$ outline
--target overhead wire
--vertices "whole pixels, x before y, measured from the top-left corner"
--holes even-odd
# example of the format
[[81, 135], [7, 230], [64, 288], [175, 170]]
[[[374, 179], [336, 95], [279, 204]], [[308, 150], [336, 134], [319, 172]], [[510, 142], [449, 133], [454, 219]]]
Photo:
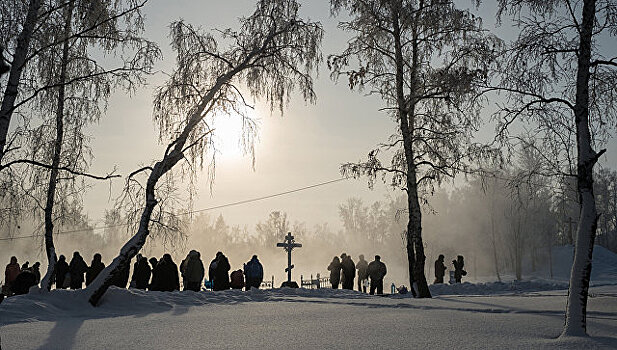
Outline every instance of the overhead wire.
[[[203, 212], [235, 206], [255, 202], [269, 199], [315, 188], [347, 180], [347, 178], [340, 178], [289, 190], [272, 194], [224, 204], [175, 214], [180, 216]], [[71, 234], [90, 231], [114, 228], [128, 226], [125, 222], [124, 224], [120, 224], [94, 227], [56, 232], [55, 235], [62, 234]], [[32, 234], [32, 235], [12, 237], [6, 237], [0, 238], [0, 241], [10, 241], [20, 239], [43, 237], [41, 234]], [[534, 183], [529, 181], [524, 181], [522, 182], [535, 185], [543, 187], [564, 191], [564, 190], [577, 191], [569, 188], [561, 188], [547, 184]], [[488, 179], [492, 178], [504, 181], [514, 181], [519, 179], [517, 179], [502, 177], [495, 175], [484, 176]]]
[[[180, 216], [203, 212], [218, 209], [240, 205], [264, 200], [282, 196], [319, 187], [347, 180], [347, 178], [340, 178], [335, 179], [285, 191], [263, 196], [248, 199], [205, 208], [175, 214]], [[121, 224], [93, 227], [64, 231], [55, 232], [54, 235], [63, 234], [70, 234], [96, 230], [97, 230], [128, 226], [129, 225], [125, 223]], [[32, 234], [32, 235], [12, 237], [6, 237], [0, 238], [0, 241], [7, 241], [38, 237], [44, 237], [40, 234]]]

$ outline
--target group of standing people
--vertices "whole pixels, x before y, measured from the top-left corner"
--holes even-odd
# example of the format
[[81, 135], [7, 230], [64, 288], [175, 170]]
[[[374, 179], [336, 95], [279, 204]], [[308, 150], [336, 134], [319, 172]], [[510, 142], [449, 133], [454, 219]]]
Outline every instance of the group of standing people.
[[5, 273], [5, 283], [2, 290], [2, 294], [7, 296], [24, 294], [28, 293], [30, 287], [38, 284], [41, 278], [40, 269], [40, 262], [36, 262], [34, 265], [30, 266], [28, 261], [20, 266], [15, 256], [10, 258], [10, 263], [6, 266]]
[[257, 256], [253, 255], [250, 261], [244, 264], [243, 269], [234, 270], [229, 274], [231, 267], [228, 258], [221, 252], [217, 252], [214, 260], [210, 263], [208, 271], [209, 279], [206, 283], [212, 290], [217, 291], [229, 289], [242, 289], [249, 290], [252, 288], [258, 289], [263, 281], [263, 267]]
[[358, 291], [366, 292], [370, 278], [370, 294], [383, 294], [383, 280], [387, 272], [386, 265], [382, 262], [379, 255], [375, 255], [375, 260], [369, 263], [364, 259], [364, 255], [359, 255], [359, 260], [356, 265], [350, 256], [344, 253], [339, 257], [335, 256], [328, 267], [330, 274], [330, 282], [333, 289], [338, 289], [340, 283], [343, 289], [353, 290], [354, 282], [356, 275], [356, 269], [358, 278], [357, 283]]
[[[230, 289], [259, 288], [263, 280], [263, 268], [257, 256], [253, 255], [250, 261], [244, 264], [244, 269], [235, 270], [229, 275], [231, 267], [228, 259], [222, 252], [218, 252], [209, 267], [209, 279], [204, 281], [205, 269], [200, 253], [192, 249], [181, 263], [179, 269], [170, 254], [164, 254], [160, 260], [154, 257], [149, 259], [141, 254], [137, 254], [133, 269], [133, 273], [130, 277], [130, 262], [113, 277], [112, 285], [122, 288], [132, 288], [155, 291], [175, 291], [181, 289], [180, 278], [182, 278], [184, 290], [201, 291], [203, 281], [204, 285], [216, 291]], [[64, 255], [60, 255], [55, 267], [52, 281], [57, 289], [82, 289], [84, 282], [87, 287], [103, 270], [105, 266], [99, 253], [95, 253], [89, 267], [79, 252], [74, 252], [73, 257], [68, 264]], [[41, 277], [39, 269], [40, 263], [36, 263], [30, 268], [28, 261], [20, 267], [14, 255], [5, 269], [5, 283], [2, 290], [2, 295], [8, 296], [28, 293], [30, 287], [40, 284]]]
[[[434, 284], [444, 283], [445, 272], [447, 269], [444, 263], [445, 258], [443, 254], [440, 254], [435, 262], [435, 279]], [[467, 273], [464, 269], [464, 259], [462, 255], [458, 255], [456, 260], [453, 260], [452, 263], [454, 267], [454, 275], [455, 283], [461, 283], [463, 276], [467, 275]]]

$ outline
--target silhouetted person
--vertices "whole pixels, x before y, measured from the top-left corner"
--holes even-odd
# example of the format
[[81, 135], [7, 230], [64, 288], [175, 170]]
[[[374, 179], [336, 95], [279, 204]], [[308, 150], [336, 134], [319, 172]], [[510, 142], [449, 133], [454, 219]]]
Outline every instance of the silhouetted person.
[[186, 264], [190, 258], [190, 256], [194, 250], [191, 250], [187, 255], [185, 259], [182, 260], [179, 266], [180, 275], [183, 281], [184, 290], [187, 290], [187, 283], [185, 275], [185, 268]]
[[230, 282], [229, 275], [230, 265], [228, 259], [225, 255], [221, 253], [218, 258], [216, 264], [214, 275], [214, 283], [213, 290], [217, 291], [221, 290], [225, 290], [230, 288]]
[[59, 259], [55, 266], [54, 272], [55, 276], [56, 289], [65, 289], [69, 286], [65, 284], [67, 274], [70, 280], [69, 266], [64, 255], [60, 255]]
[[342, 256], [341, 263], [343, 279], [342, 280], [342, 289], [353, 290], [354, 279], [355, 279], [356, 268], [351, 256], [344, 254]]
[[93, 255], [93, 258], [91, 264], [86, 273], [86, 278], [85, 283], [87, 287], [100, 273], [105, 267], [104, 263], [102, 263], [102, 258], [101, 254], [97, 253]]
[[151, 274], [151, 269], [147, 258], [140, 255], [139, 259], [136, 261], [132, 277], [132, 284], [135, 288], [145, 290], [148, 286], [150, 280]]
[[444, 264], [444, 259], [445, 259], [444, 255], [440, 254], [437, 260], [436, 260], [434, 264], [435, 270], [435, 279], [434, 284], [444, 283], [444, 277], [446, 269], [446, 267]]
[[343, 264], [346, 259], [347, 256], [346, 253], [342, 253], [340, 257], [341, 269], [341, 273], [340, 280], [341, 288], [345, 288], [343, 287], [345, 284], [345, 277], [344, 273]]
[[84, 275], [87, 271], [87, 265], [77, 250], [74, 254], [72, 259], [69, 265], [70, 279], [70, 289], [81, 289], [84, 281]]
[[246, 280], [246, 290], [253, 288], [259, 289], [260, 286], [263, 280], [263, 267], [258, 259], [257, 255], [253, 255], [250, 261], [244, 265], [244, 273]]
[[21, 270], [22, 271], [28, 270], [30, 269], [29, 265], [29, 261], [26, 261], [23, 265], [22, 263]]
[[454, 272], [455, 282], [457, 283], [461, 283], [462, 277], [466, 275], [467, 273], [464, 269], [464, 259], [462, 255], [457, 255], [457, 260], [453, 260], [452, 262], [454, 266], [455, 270]]
[[158, 264], [158, 260], [154, 257], [149, 258], [149, 262], [151, 266], [151, 281], [149, 286], [148, 287], [149, 290], [158, 290], [158, 284], [157, 286], [158, 280], [158, 272], [157, 268]]
[[179, 276], [178, 269], [177, 265], [173, 261], [170, 254], [164, 254], [162, 258], [157, 265], [157, 281], [159, 291], [173, 291], [180, 290]]
[[239, 269], [232, 272], [230, 278], [231, 279], [230, 283], [230, 287], [233, 289], [243, 289], [245, 284], [243, 272]]
[[31, 271], [35, 276], [36, 279], [35, 280], [37, 285], [39, 284], [41, 279], [40, 266], [40, 262], [35, 262], [35, 264], [31, 267]]
[[36, 281], [36, 277], [34, 273], [32, 273], [29, 269], [25, 269], [20, 272], [13, 282], [12, 288], [14, 295], [20, 295], [27, 294], [32, 286], [37, 285]]
[[156, 266], [156, 285], [154, 290], [157, 290], [163, 292], [172, 292], [176, 290], [180, 290], [180, 279], [178, 273], [178, 265], [171, 259], [171, 255], [165, 254], [161, 259]]
[[5, 272], [5, 284], [8, 289], [7, 294], [9, 297], [13, 292], [12, 287], [13, 283], [17, 277], [20, 273], [20, 267], [15, 256], [11, 256], [10, 263], [6, 265]]
[[380, 256], [376, 254], [375, 260], [371, 262], [368, 266], [368, 274], [370, 278], [370, 294], [373, 295], [377, 290], [377, 294], [383, 294], [383, 279], [387, 272], [386, 265], [380, 260]]
[[364, 255], [359, 255], [359, 260], [356, 266], [358, 278], [358, 291], [362, 291], [362, 292], [366, 293], [366, 287], [364, 283], [368, 278], [368, 262], [364, 259]]
[[126, 289], [129, 281], [130, 273], [130, 261], [128, 261], [115, 275], [112, 280], [112, 281], [111, 285], [115, 286], [119, 288]]
[[338, 289], [339, 281], [340, 283], [341, 267], [341, 263], [338, 257], [339, 256], [335, 256], [332, 261], [329, 265], [327, 269], [330, 271], [330, 282], [332, 286], [333, 289]]
[[215, 257], [211, 262], [209, 266], [208, 275], [209, 280], [211, 283], [212, 287], [214, 287], [215, 273], [219, 257], [220, 257], [223, 253], [219, 251], [219, 252], [216, 253]]
[[205, 275], [205, 271], [203, 263], [200, 257], [200, 253], [194, 250], [190, 250], [189, 254], [182, 264], [183, 269], [184, 291], [189, 290], [197, 292], [201, 290], [201, 282]]

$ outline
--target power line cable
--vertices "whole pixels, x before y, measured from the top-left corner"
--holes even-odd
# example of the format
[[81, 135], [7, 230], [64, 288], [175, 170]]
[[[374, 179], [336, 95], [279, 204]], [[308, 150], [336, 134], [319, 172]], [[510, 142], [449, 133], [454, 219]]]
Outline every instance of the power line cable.
[[[175, 215], [186, 215], [218, 209], [245, 204], [264, 200], [286, 195], [306, 190], [347, 180], [347, 178], [339, 178], [286, 191], [264, 196], [238, 201], [224, 204], [186, 212], [177, 214]], [[56, 232], [55, 235], [62, 234], [71, 234], [89, 231], [128, 226], [128, 224], [118, 224], [116, 225], [102, 226], [83, 229], [80, 229]], [[564, 191], [570, 191], [577, 192], [573, 189], [559, 187], [548, 184], [542, 184], [524, 180], [521, 182], [527, 184]], [[6, 241], [38, 237], [42, 237], [44, 235], [36, 234], [32, 235], [0, 238], [0, 241]], [[484, 178], [491, 179], [495, 179], [509, 182], [521, 180], [517, 178], [508, 178], [495, 175], [489, 175]]]
[[[298, 192], [347, 180], [346, 178], [340, 178], [306, 186], [273, 194], [249, 199], [219, 205], [177, 214], [178, 215], [186, 215], [218, 209], [265, 200]], [[88, 231], [128, 226], [128, 224], [118, 224], [114, 225], [96, 227], [56, 232], [55, 235], [62, 234], [70, 234]], [[44, 236], [39, 234], [32, 234], [34, 235], [0, 238], [0, 241], [6, 241], [20, 239], [39, 237]]]

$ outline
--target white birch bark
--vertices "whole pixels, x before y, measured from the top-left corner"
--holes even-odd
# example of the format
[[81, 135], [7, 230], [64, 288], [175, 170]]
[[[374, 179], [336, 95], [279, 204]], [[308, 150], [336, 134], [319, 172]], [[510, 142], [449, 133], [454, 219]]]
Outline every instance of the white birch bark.
[[565, 323], [562, 336], [586, 336], [586, 311], [590, 278], [591, 274], [593, 247], [598, 218], [593, 190], [593, 168], [599, 157], [604, 151], [597, 153], [592, 149], [589, 125], [589, 87], [591, 52], [591, 45], [596, 8], [595, 0], [584, 0], [583, 15], [580, 30], [580, 34], [577, 77], [576, 82], [576, 98], [575, 111], [577, 150], [578, 155], [577, 164], [577, 185], [581, 206], [580, 217], [576, 233], [574, 259], [571, 271], [569, 291], [567, 301]]

